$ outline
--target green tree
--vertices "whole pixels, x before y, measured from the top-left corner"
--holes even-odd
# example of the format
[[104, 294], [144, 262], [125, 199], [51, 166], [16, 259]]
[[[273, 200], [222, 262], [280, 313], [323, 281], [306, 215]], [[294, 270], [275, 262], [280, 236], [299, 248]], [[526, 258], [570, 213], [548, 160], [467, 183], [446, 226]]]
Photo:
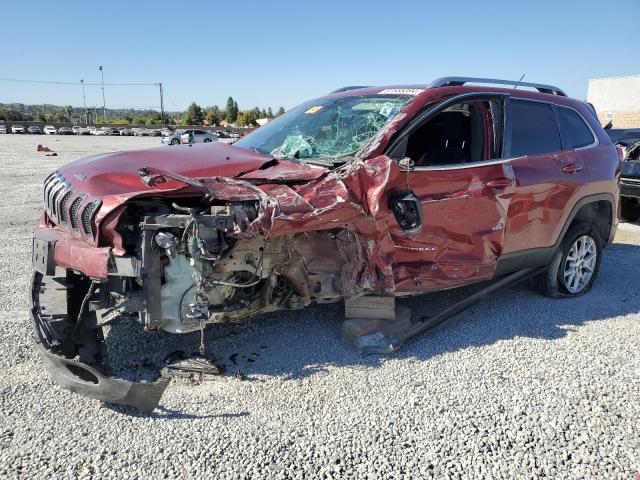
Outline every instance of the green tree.
[[142, 115], [136, 115], [132, 120], [132, 124], [135, 125], [142, 125], [146, 124], [146, 116]]
[[154, 125], [161, 124], [162, 120], [160, 112], [154, 111], [147, 113], [145, 123], [148, 125]]
[[228, 122], [232, 123], [236, 122], [238, 115], [239, 111], [237, 103], [230, 95], [227, 100], [225, 113], [225, 117]]
[[63, 107], [63, 110], [69, 122], [70, 120], [71, 122], [71, 116], [73, 111], [73, 107], [71, 105], [67, 105]]
[[274, 116], [273, 112], [271, 107], [269, 107], [268, 106], [267, 113], [266, 117], [269, 118], [273, 118]]
[[285, 111], [284, 107], [281, 106], [277, 111], [276, 116], [279, 116], [285, 113]]
[[205, 119], [208, 125], [212, 126], [217, 125], [220, 123], [224, 116], [217, 105], [215, 105], [206, 109], [204, 113]]
[[43, 113], [39, 111], [37, 111], [35, 117], [35, 121], [42, 122], [46, 122], [47, 120], [46, 115]]
[[182, 123], [185, 125], [201, 125], [203, 121], [203, 113], [201, 107], [194, 102], [192, 102], [187, 109], [182, 119]]

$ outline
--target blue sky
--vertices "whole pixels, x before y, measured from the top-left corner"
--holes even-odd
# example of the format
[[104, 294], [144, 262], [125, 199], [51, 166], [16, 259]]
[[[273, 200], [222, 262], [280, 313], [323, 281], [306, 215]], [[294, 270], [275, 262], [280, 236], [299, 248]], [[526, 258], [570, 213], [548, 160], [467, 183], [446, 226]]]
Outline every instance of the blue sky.
[[[166, 89], [166, 109], [183, 109], [193, 100], [204, 106], [215, 104], [222, 106], [231, 94], [242, 108], [291, 106], [344, 85], [424, 83], [441, 76], [458, 75], [517, 79], [525, 72], [525, 80], [557, 84], [575, 98], [585, 99], [588, 78], [640, 74], [640, 0], [606, 2], [595, 0], [571, 1], [374, 1], [259, 1], [249, 0], [225, 2], [99, 1], [6, 1], [0, 10], [2, 45], [0, 53], [0, 78], [100, 82], [98, 65], [104, 65], [105, 82], [148, 83], [163, 82]], [[0, 82], [0, 102], [44, 103], [82, 105], [81, 87]], [[148, 107], [160, 105], [156, 87], [106, 87], [107, 107]], [[101, 105], [102, 101], [98, 87], [87, 87], [87, 105]]]

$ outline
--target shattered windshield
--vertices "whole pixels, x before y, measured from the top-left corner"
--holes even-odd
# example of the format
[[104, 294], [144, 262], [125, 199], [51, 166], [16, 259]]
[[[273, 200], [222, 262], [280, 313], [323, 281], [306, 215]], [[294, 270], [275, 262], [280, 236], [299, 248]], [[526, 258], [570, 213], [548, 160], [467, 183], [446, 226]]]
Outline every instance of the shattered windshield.
[[326, 98], [308, 102], [297, 107], [268, 123], [251, 134], [235, 143], [234, 146], [253, 150], [265, 154], [269, 154], [279, 158], [327, 158], [332, 159], [353, 154], [359, 150], [369, 141], [412, 99], [408, 96], [394, 95], [371, 95], [367, 96], [349, 96], [334, 98]]

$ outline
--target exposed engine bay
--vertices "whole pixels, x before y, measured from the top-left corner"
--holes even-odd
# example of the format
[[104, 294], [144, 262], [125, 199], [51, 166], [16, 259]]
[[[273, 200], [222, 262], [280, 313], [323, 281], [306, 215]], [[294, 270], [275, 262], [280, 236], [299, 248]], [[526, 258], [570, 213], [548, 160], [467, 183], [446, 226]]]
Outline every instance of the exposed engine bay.
[[[122, 314], [138, 313], [140, 322], [148, 329], [160, 329], [173, 333], [184, 333], [200, 329], [203, 324], [239, 321], [251, 315], [279, 309], [295, 309], [304, 307], [313, 300], [336, 300], [352, 291], [345, 291], [350, 283], [344, 276], [352, 276], [362, 267], [351, 250], [358, 244], [355, 233], [340, 229], [272, 237], [261, 235], [241, 240], [234, 235], [234, 228], [257, 219], [257, 202], [247, 201], [225, 205], [183, 206], [174, 202], [130, 205], [118, 228], [128, 249], [136, 253], [133, 262], [140, 262], [140, 277], [110, 277], [107, 285], [97, 286], [105, 293], [96, 304], [104, 321]], [[138, 217], [135, 211], [143, 208], [147, 213], [154, 209], [157, 214]]]

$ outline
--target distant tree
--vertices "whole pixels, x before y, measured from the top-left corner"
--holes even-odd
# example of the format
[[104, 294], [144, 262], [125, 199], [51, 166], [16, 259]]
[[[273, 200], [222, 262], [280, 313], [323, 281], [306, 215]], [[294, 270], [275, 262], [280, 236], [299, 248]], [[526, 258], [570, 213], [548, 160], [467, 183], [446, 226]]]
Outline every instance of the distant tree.
[[194, 102], [192, 102], [187, 109], [182, 119], [182, 123], [185, 125], [201, 125], [203, 121], [203, 113], [201, 107]]
[[236, 122], [239, 110], [237, 102], [230, 96], [227, 100], [225, 112], [225, 117], [228, 122], [232, 123]]
[[136, 115], [132, 120], [132, 124], [135, 125], [142, 125], [146, 124], [146, 116], [142, 115]]
[[154, 125], [161, 124], [162, 120], [160, 112], [154, 111], [147, 113], [145, 123], [148, 125]]
[[268, 106], [267, 113], [266, 117], [269, 118], [273, 118], [274, 116], [273, 112], [271, 107], [269, 107]]
[[276, 116], [279, 116], [285, 113], [285, 111], [284, 107], [281, 106], [277, 111]]
[[63, 110], [69, 122], [70, 120], [71, 122], [71, 116], [73, 111], [73, 107], [71, 105], [67, 105], [63, 107]]
[[47, 122], [47, 118], [45, 114], [40, 111], [37, 111], [35, 117], [35, 121], [42, 122]]
[[219, 124], [223, 118], [223, 114], [217, 105], [212, 106], [214, 107], [210, 107], [205, 110], [204, 115], [206, 121], [208, 125], [213, 126]]
[[66, 122], [68, 121], [68, 117], [61, 111], [62, 112], [57, 112], [55, 115], [55, 121], [60, 122]]

